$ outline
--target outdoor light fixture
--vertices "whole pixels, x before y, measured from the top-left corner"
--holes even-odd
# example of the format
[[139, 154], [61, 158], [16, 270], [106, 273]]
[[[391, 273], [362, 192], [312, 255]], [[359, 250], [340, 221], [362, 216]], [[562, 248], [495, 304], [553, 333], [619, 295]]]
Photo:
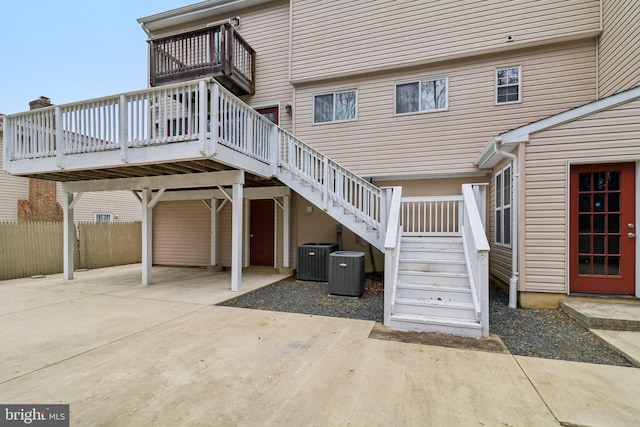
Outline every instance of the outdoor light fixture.
[[290, 104], [286, 104], [285, 107], [285, 112], [290, 115], [292, 114], [292, 105]]
[[231, 23], [233, 27], [239, 27], [240, 25], [240, 18], [241, 17], [237, 16], [230, 19], [230, 23]]

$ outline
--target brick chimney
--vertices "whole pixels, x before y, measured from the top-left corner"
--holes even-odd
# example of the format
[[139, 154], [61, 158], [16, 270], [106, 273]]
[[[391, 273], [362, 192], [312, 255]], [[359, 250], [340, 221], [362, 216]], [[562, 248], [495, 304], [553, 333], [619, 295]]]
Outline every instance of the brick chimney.
[[[29, 200], [18, 200], [18, 221], [23, 222], [34, 222], [38, 221], [55, 222], [59, 222], [63, 220], [63, 210], [57, 201], [56, 182], [52, 181], [29, 178]], [[48, 107], [52, 105], [49, 98], [42, 96], [35, 100], [28, 103], [31, 110]]]

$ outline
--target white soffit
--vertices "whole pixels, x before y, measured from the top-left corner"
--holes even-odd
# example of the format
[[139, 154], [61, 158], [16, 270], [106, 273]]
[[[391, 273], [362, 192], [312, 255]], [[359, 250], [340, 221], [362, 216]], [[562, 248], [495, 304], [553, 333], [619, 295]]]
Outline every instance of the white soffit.
[[152, 33], [161, 30], [211, 16], [231, 13], [240, 9], [260, 4], [265, 3], [269, 0], [209, 0], [144, 17], [137, 20], [148, 33]]

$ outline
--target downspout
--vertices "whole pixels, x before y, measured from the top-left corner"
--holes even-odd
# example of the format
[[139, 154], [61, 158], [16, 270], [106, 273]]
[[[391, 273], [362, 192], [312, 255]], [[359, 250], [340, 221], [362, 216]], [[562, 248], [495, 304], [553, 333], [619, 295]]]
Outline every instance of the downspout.
[[502, 144], [501, 139], [497, 139], [494, 148], [495, 153], [511, 160], [513, 165], [512, 184], [513, 193], [511, 210], [512, 216], [511, 222], [512, 226], [512, 237], [511, 241], [512, 245], [512, 275], [509, 282], [509, 308], [517, 308], [517, 293], [519, 277], [518, 262], [518, 194], [519, 169], [518, 156], [502, 150]]

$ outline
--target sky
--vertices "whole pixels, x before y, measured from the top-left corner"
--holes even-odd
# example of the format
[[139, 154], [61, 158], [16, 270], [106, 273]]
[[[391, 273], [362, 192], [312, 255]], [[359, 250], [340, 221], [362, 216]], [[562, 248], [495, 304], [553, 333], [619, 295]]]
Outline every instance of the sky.
[[147, 36], [136, 19], [199, 2], [200, 0], [61, 0], [10, 0], [0, 3], [0, 113], [9, 114], [29, 110], [29, 102], [42, 96], [50, 97], [52, 104], [62, 104], [147, 88]]

